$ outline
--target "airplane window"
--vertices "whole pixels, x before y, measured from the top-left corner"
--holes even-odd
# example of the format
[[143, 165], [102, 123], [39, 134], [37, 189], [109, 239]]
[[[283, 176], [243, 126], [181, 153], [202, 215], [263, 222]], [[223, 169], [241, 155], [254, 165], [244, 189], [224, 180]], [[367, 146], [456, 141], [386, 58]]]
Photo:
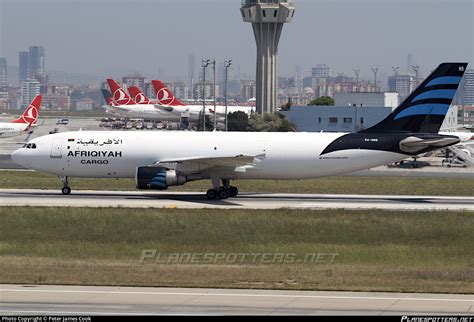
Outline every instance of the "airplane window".
[[25, 144], [24, 143], [23, 148], [27, 148], [27, 144]]
[[32, 149], [36, 149], [37, 148], [36, 144], [33, 143], [32, 145]]

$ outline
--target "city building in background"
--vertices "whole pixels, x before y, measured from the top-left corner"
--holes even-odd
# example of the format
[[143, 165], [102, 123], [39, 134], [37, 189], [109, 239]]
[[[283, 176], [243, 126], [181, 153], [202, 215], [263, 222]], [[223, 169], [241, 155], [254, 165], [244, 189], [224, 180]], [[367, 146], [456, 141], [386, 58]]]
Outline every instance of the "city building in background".
[[399, 93], [401, 101], [404, 99], [416, 88], [417, 84], [415, 78], [415, 76], [407, 74], [396, 74], [398, 75], [388, 76], [388, 91], [395, 92]]
[[179, 82], [165, 83], [165, 84], [168, 88], [174, 95], [176, 97], [180, 99], [181, 100], [188, 100], [189, 98], [188, 94], [189, 92], [188, 85], [183, 81], [177, 81]]
[[64, 110], [66, 111], [71, 109], [71, 90], [70, 86], [64, 85], [49, 85], [46, 92], [43, 96], [43, 107], [47, 109], [54, 110]]
[[243, 20], [252, 24], [257, 47], [256, 86], [256, 111], [261, 114], [276, 111], [277, 107], [277, 79], [278, 75], [277, 68], [277, 61], [278, 45], [284, 24], [292, 21], [295, 11], [293, 0], [242, 0], [241, 13]]
[[140, 74], [136, 73], [136, 74], [129, 75], [122, 78], [123, 85], [127, 88], [134, 86], [138, 87], [142, 92], [145, 92], [145, 88], [146, 78]]
[[27, 51], [20, 51], [19, 54], [19, 81], [20, 83], [25, 80], [29, 78], [29, 52]]
[[7, 59], [5, 58], [0, 58], [0, 86], [4, 85], [8, 83], [7, 70]]
[[384, 119], [392, 111], [392, 107], [363, 107], [341, 106], [292, 106], [289, 111], [282, 112], [290, 122], [294, 124], [298, 132], [356, 132], [372, 126]]
[[334, 94], [335, 105], [338, 106], [377, 107], [390, 107], [394, 110], [399, 104], [399, 94], [395, 92], [339, 92]]
[[28, 51], [19, 51], [19, 78], [20, 84], [26, 80], [36, 80], [40, 83], [41, 87], [40, 89], [42, 94], [46, 94], [46, 87], [48, 83], [48, 77], [45, 70], [45, 50], [43, 46], [30, 46]]
[[256, 98], [256, 85], [255, 81], [249, 80], [242, 80], [241, 82], [241, 86], [240, 97], [241, 101], [248, 101]]
[[28, 64], [29, 72], [29, 77], [33, 79], [38, 79], [36, 80], [41, 81], [37, 78], [44, 77], [45, 73], [45, 50], [43, 46], [30, 46], [29, 49], [29, 66]]
[[[392, 108], [383, 106], [375, 107], [331, 106], [292, 106], [289, 111], [282, 112], [288, 120], [294, 124], [297, 132], [357, 132], [373, 126], [384, 119], [392, 112]], [[457, 106], [452, 106], [449, 111], [441, 128], [444, 131], [456, 131], [458, 124], [458, 111]]]
[[21, 82], [21, 106], [18, 106], [18, 108], [23, 108], [27, 106], [36, 96], [40, 94], [40, 86], [41, 84], [35, 79], [28, 79]]
[[469, 69], [465, 71], [464, 80], [462, 86], [462, 91], [463, 97], [462, 101], [464, 105], [469, 106], [474, 106], [474, 69]]
[[330, 76], [331, 71], [330, 67], [325, 64], [319, 64], [312, 68], [312, 72], [311, 76], [317, 78], [329, 78]]
[[458, 114], [459, 120], [459, 125], [465, 128], [470, 130], [474, 130], [474, 105], [470, 106], [463, 106], [460, 110]]
[[[203, 98], [203, 82], [201, 81], [196, 83], [195, 82], [193, 89], [193, 100], [202, 100]], [[205, 85], [205, 92], [204, 90], [206, 100], [213, 100], [213, 85], [214, 87], [213, 81], [210, 81], [206, 80]], [[219, 87], [220, 86], [216, 85], [216, 93], [220, 92], [219, 91]], [[180, 96], [174, 95], [178, 98]]]

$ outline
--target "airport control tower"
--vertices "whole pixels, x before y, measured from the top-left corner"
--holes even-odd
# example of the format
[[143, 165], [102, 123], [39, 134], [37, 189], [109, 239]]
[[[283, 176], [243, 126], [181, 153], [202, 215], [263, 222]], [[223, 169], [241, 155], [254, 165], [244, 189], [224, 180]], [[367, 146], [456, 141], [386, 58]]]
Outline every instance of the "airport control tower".
[[276, 111], [277, 105], [277, 59], [278, 45], [284, 23], [291, 22], [294, 15], [294, 0], [242, 0], [241, 13], [244, 21], [252, 23], [253, 30], [257, 45], [257, 62], [256, 85], [256, 109], [258, 113], [262, 114]]

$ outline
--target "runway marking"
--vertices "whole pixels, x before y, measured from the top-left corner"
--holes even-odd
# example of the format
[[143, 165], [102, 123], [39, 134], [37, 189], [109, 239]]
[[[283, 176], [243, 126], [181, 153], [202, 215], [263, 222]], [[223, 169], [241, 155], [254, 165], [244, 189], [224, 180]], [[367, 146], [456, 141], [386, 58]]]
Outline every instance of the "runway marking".
[[[27, 289], [23, 290], [19, 289], [0, 289], [0, 292], [25, 292], [48, 293], [67, 293], [90, 294], [112, 294], [143, 295], [159, 295], [182, 296], [205, 296], [210, 297], [214, 296], [219, 297], [219, 296], [232, 297], [258, 297], [281, 298], [302, 298], [327, 299], [374, 300], [385, 300], [392, 301], [396, 300], [417, 301], [431, 301], [454, 302], [472, 302], [474, 305], [474, 299], [460, 299], [438, 298], [427, 298], [405, 297], [386, 297], [364, 296], [336, 296], [330, 295], [326, 296], [322, 295], [302, 295], [280, 294], [260, 294], [238, 293], [203, 293], [181, 292], [155, 292], [133, 291], [99, 291], [77, 290], [39, 290]], [[453, 295], [457, 297], [461, 295]]]

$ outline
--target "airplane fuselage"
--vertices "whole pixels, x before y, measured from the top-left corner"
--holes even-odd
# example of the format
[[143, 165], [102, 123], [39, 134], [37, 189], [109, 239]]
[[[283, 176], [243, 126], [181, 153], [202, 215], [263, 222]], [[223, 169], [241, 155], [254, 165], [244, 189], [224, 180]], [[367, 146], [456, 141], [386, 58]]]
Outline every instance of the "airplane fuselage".
[[20, 135], [26, 131], [28, 127], [28, 124], [18, 123], [0, 123], [0, 138], [12, 137]]
[[[29, 142], [37, 144], [35, 149], [19, 149], [12, 156], [13, 160], [28, 168], [61, 176], [104, 178], [134, 178], [137, 167], [154, 165], [161, 160], [190, 158], [198, 156], [219, 158], [237, 155], [263, 155], [262, 159], [256, 165], [242, 172], [233, 172], [226, 175], [230, 179], [307, 179], [353, 172], [405, 159], [408, 155], [395, 151], [382, 151], [377, 148], [382, 143], [374, 139], [374, 135], [358, 136], [350, 140], [345, 139], [348, 133], [265, 133], [243, 132], [129, 132], [122, 131], [106, 132], [92, 132], [83, 131], [54, 134], [34, 139]], [[393, 144], [396, 145], [400, 138], [395, 138]], [[203, 179], [207, 178], [204, 172]]]
[[181, 118], [181, 114], [173, 113], [154, 107], [156, 106], [149, 104], [136, 104], [134, 105], [110, 106], [105, 106], [106, 110], [112, 114], [119, 115], [123, 117], [134, 118], [138, 118], [150, 120], [163, 121], [176, 122], [180, 122]]

